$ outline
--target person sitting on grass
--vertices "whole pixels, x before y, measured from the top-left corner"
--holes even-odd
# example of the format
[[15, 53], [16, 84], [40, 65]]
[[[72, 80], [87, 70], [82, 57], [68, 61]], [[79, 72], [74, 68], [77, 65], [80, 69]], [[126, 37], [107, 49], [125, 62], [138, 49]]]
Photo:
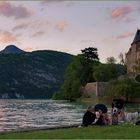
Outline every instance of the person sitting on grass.
[[97, 108], [98, 104], [97, 105], [93, 106], [95, 107], [89, 106], [83, 117], [82, 126], [95, 125], [108, 125], [109, 123], [109, 121], [108, 116], [106, 110], [104, 113], [104, 110], [100, 110], [103, 108], [100, 109], [100, 105], [99, 108]]
[[95, 124], [100, 125], [109, 125], [110, 122], [108, 116], [108, 109], [106, 105], [102, 104], [97, 104], [93, 107], [95, 108], [95, 112], [99, 112], [100, 116], [99, 119], [97, 115], [96, 119], [97, 117], [98, 119], [97, 123]]
[[99, 110], [95, 112], [96, 116], [96, 118], [94, 122], [95, 125], [105, 125], [104, 118], [103, 114], [101, 110]]
[[82, 126], [86, 126], [91, 125], [93, 124], [96, 118], [96, 115], [93, 107], [91, 106], [90, 105], [87, 109], [87, 110], [84, 115], [83, 117]]
[[125, 115], [124, 110], [125, 103], [123, 99], [113, 99], [112, 102], [111, 117], [111, 124], [114, 125], [120, 124], [124, 122]]

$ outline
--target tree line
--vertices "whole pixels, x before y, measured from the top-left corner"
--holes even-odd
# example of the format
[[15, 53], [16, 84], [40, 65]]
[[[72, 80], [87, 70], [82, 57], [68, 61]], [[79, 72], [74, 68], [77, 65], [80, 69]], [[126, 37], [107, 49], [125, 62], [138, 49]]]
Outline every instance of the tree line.
[[[80, 51], [82, 52], [76, 56], [75, 56], [71, 64], [67, 67], [64, 78], [64, 81], [59, 91], [54, 94], [53, 98], [56, 99], [63, 99], [73, 101], [81, 97], [83, 93], [82, 91], [82, 87], [83, 87], [89, 82], [109, 82], [107, 90], [107, 95], [110, 96], [124, 96], [128, 99], [129, 97], [136, 96], [138, 95], [137, 90], [140, 90], [139, 86], [140, 87], [139, 83], [134, 80], [130, 79], [126, 76], [126, 66], [124, 56], [122, 53], [119, 56], [120, 60], [120, 64], [116, 64], [116, 59], [113, 57], [109, 57], [106, 59], [106, 63], [101, 63], [99, 60], [98, 49], [96, 48], [90, 47]], [[131, 93], [136, 90], [135, 94]]]

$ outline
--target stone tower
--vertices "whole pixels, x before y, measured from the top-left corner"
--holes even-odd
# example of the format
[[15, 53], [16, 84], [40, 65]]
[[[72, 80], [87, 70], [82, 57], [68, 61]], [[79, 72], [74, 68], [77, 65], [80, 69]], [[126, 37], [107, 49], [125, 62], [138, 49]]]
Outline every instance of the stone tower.
[[129, 50], [126, 54], [126, 60], [127, 70], [127, 74], [130, 76], [135, 76], [140, 72], [137, 70], [137, 66], [140, 65], [140, 30], [138, 29], [135, 35], [133, 42], [132, 41], [131, 46]]

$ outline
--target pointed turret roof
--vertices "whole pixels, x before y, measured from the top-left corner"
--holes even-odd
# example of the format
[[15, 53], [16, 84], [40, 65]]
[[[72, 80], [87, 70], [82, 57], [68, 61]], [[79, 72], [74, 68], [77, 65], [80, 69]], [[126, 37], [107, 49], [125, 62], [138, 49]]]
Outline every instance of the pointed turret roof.
[[138, 42], [140, 42], [140, 28], [139, 30], [138, 28], [133, 41], [132, 44]]

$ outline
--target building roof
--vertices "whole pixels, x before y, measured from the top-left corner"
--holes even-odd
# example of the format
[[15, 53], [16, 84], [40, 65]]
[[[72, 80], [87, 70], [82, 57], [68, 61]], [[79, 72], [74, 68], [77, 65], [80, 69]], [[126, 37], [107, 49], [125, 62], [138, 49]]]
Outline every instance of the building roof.
[[138, 42], [140, 42], [140, 29], [138, 29], [136, 33], [133, 41], [132, 44]]

